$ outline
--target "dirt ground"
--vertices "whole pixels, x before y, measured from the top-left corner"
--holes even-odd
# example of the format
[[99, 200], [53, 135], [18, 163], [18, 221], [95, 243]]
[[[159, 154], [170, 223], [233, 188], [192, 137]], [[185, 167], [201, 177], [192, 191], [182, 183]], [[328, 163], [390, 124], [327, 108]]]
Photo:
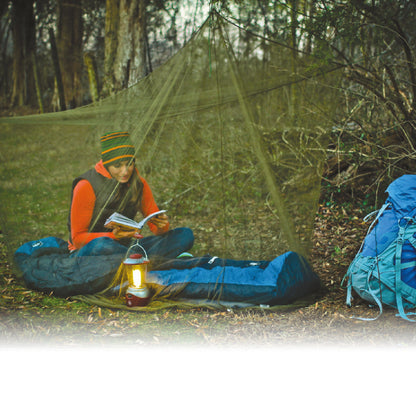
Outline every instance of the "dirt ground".
[[308, 306], [275, 311], [246, 309], [238, 310], [215, 311], [202, 308], [185, 309], [173, 308], [147, 313], [135, 313], [104, 308], [68, 299], [59, 299], [26, 289], [14, 275], [7, 261], [3, 247], [2, 252], [0, 282], [0, 346], [15, 345], [101, 345], [180, 346], [307, 346], [313, 345], [332, 346], [413, 346], [416, 340], [416, 324], [397, 317], [395, 310], [385, 309], [378, 319], [371, 321], [362, 321], [353, 317], [374, 318], [378, 316], [378, 308], [370, 306], [356, 297], [351, 308], [345, 305], [346, 290], [341, 287], [341, 281], [365, 234], [367, 227], [362, 221], [362, 209], [347, 211], [343, 205], [335, 203], [329, 206], [322, 205], [316, 218], [314, 245], [310, 261], [323, 282], [323, 289]]

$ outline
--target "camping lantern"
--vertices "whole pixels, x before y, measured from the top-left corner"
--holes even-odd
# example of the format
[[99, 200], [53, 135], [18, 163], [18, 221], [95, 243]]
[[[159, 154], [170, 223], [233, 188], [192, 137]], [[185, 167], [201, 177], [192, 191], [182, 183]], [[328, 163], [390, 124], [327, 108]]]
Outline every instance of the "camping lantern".
[[136, 306], [146, 306], [150, 300], [150, 293], [146, 283], [147, 266], [149, 262], [148, 258], [144, 258], [141, 254], [135, 253], [126, 258], [123, 263], [125, 266], [128, 279], [128, 288], [126, 294], [126, 304], [131, 307]]

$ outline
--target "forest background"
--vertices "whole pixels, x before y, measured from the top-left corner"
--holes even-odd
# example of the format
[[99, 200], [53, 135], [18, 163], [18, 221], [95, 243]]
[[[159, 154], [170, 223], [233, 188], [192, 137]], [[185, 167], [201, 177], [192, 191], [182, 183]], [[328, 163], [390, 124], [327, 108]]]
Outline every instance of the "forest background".
[[[133, 85], [165, 62], [185, 44], [206, 18], [211, 6], [250, 32], [284, 43], [293, 49], [311, 54], [323, 62], [336, 62], [343, 70], [341, 117], [334, 121], [326, 168], [323, 176], [320, 205], [317, 214], [311, 263], [319, 271], [325, 287], [321, 298], [309, 307], [288, 313], [274, 314], [251, 312], [207, 314], [202, 310], [168, 312], [136, 316], [58, 299], [26, 290], [14, 277], [2, 248], [2, 339], [36, 341], [52, 334], [60, 341], [68, 342], [86, 331], [88, 339], [115, 340], [120, 332], [129, 342], [156, 343], [188, 339], [204, 343], [243, 340], [274, 342], [318, 341], [330, 334], [347, 341], [359, 339], [369, 326], [358, 326], [348, 319], [350, 312], [343, 303], [345, 293], [340, 287], [340, 282], [366, 231], [360, 219], [381, 203], [387, 184], [404, 173], [413, 173], [415, 165], [416, 123], [415, 2], [410, 0], [352, 0], [224, 1], [68, 0], [2, 1], [0, 8], [0, 106], [3, 117], [76, 108], [104, 98]], [[409, 335], [407, 323], [396, 322], [394, 313], [372, 324], [375, 340], [397, 342], [397, 336]], [[359, 314], [371, 315], [366, 305], [358, 302]], [[45, 315], [53, 311], [54, 318]]]
[[39, 112], [47, 112], [78, 107], [113, 94], [134, 84], [165, 62], [185, 44], [208, 16], [209, 8], [214, 7], [223, 15], [230, 18], [246, 30], [286, 44], [296, 50], [312, 54], [323, 62], [334, 61], [344, 68], [343, 105], [342, 117], [334, 124], [335, 138], [332, 151], [337, 156], [329, 162], [326, 184], [350, 189], [353, 184], [367, 182], [366, 193], [373, 192], [378, 196], [383, 177], [389, 180], [398, 175], [398, 169], [411, 169], [415, 143], [415, 85], [416, 75], [414, 49], [416, 30], [413, 25], [416, 9], [414, 2], [405, 0], [343, 1], [294, 0], [288, 1], [226, 1], [188, 0], [166, 1], [126, 0], [40, 0], [34, 1], [15, 0], [2, 2], [0, 7], [0, 107], [5, 115]]

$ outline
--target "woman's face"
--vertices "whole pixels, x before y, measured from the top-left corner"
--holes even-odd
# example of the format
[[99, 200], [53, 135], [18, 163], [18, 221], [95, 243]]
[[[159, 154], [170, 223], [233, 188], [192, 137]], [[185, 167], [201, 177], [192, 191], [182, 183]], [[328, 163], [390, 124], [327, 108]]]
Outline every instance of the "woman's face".
[[134, 169], [134, 162], [128, 161], [120, 161], [120, 162], [113, 164], [111, 164], [108, 168], [108, 170], [112, 177], [121, 183], [127, 183], [130, 179], [133, 173]]

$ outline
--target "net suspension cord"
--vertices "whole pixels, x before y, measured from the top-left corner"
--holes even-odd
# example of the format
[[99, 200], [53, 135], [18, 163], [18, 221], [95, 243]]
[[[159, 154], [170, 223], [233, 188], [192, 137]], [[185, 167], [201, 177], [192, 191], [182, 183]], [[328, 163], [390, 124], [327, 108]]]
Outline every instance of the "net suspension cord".
[[[187, 64], [187, 60], [182, 60], [182, 65], [177, 65], [176, 71], [171, 71], [169, 76], [163, 86], [160, 90], [146, 113], [143, 117], [144, 120], [149, 120], [147, 127], [141, 137], [142, 137], [141, 141], [135, 145], [135, 156], [136, 158], [144, 141], [148, 136], [151, 129], [160, 115], [161, 112], [168, 100], [174, 90], [174, 86], [176, 86], [180, 75], [183, 73], [183, 67]], [[111, 200], [120, 185], [121, 184], [117, 183], [100, 212], [97, 216], [92, 226], [94, 226], [100, 217], [105, 208]], [[143, 127], [141, 123], [137, 123], [133, 128], [131, 134], [133, 138], [139, 136], [139, 132]], [[186, 74], [182, 76], [182, 80], [186, 79]], [[176, 91], [180, 90], [178, 87]]]
[[[221, 161], [220, 165], [221, 169], [220, 173], [221, 179], [221, 187], [222, 215], [224, 232], [222, 233], [223, 237], [222, 239], [224, 252], [228, 251], [227, 250], [228, 234], [226, 216], [226, 204], [224, 196], [225, 194], [225, 185], [224, 162], [224, 141], [223, 120], [220, 109], [220, 104], [222, 101], [222, 97], [220, 85], [218, 65], [218, 59], [215, 60], [217, 67], [215, 73], [215, 81], [217, 98], [218, 106], [217, 104], [216, 109], [218, 124], [218, 128], [220, 143], [220, 153]], [[209, 53], [210, 77], [211, 75], [211, 50], [213, 45], [214, 55], [216, 59], [216, 50], [215, 35], [209, 41]], [[210, 36], [213, 24], [214, 14], [211, 14], [210, 19]]]
[[231, 42], [227, 39], [225, 34], [221, 25], [218, 25], [221, 38], [224, 43], [226, 52], [228, 53], [230, 64], [230, 73], [246, 123], [250, 140], [265, 177], [266, 183], [276, 207], [280, 221], [281, 227], [287, 239], [290, 249], [300, 254], [305, 255], [304, 250], [297, 236], [293, 222], [286, 209], [283, 201], [274, 179], [274, 175], [270, 167], [261, 145], [260, 137], [254, 126], [254, 118], [244, 100], [244, 90], [239, 81], [241, 78], [239, 75], [238, 70], [235, 64], [236, 60], [231, 46]]

